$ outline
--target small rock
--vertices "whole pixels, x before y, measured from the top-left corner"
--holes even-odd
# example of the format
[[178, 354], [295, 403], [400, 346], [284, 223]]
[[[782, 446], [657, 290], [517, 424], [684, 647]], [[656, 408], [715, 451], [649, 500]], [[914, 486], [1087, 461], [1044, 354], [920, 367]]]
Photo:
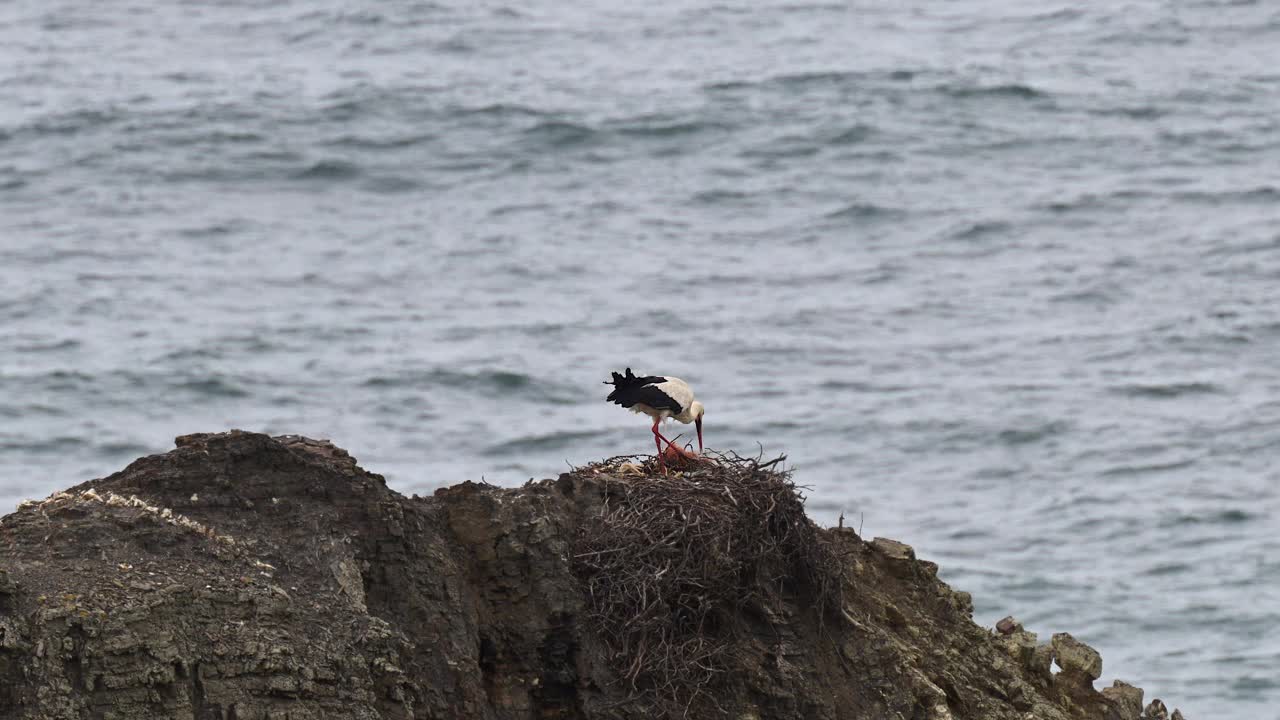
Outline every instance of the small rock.
[[996, 624], [997, 631], [1004, 635], [1009, 635], [1023, 630], [1023, 627], [1011, 616], [1006, 616]]
[[330, 570], [340, 589], [346, 596], [354, 608], [361, 612], [366, 612], [367, 610], [363, 579], [354, 562], [347, 557], [331, 562]]
[[1143, 712], [1142, 716], [1142, 720], [1169, 720], [1168, 710], [1162, 701], [1158, 699], [1154, 699]]
[[1143, 690], [1117, 679], [1111, 687], [1102, 690], [1103, 697], [1111, 703], [1117, 709], [1119, 720], [1141, 720], [1143, 709]]
[[1185, 720], [1180, 710], [1175, 709], [1172, 714], [1170, 720]]
[[1057, 633], [1052, 636], [1052, 645], [1055, 659], [1058, 665], [1063, 671], [1079, 673], [1088, 678], [1090, 684], [1101, 676], [1102, 660], [1099, 653], [1091, 647], [1077, 640], [1068, 633]]
[[893, 604], [889, 603], [884, 607], [885, 619], [889, 626], [896, 629], [906, 627], [908, 624], [907, 620], [901, 611]]

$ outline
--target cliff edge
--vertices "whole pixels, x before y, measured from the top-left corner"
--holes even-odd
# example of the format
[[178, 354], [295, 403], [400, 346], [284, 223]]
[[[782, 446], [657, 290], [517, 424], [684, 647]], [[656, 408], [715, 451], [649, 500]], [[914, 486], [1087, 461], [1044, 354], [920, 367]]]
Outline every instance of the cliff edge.
[[679, 717], [745, 720], [796, 719], [1166, 720], [1169, 716], [1160, 700], [1143, 707], [1142, 690], [1122, 683], [1096, 692], [1102, 661], [1092, 649], [1061, 633], [1044, 643], [1009, 619], [992, 631], [973, 624], [969, 595], [951, 590], [908, 546], [891, 540], [864, 541], [849, 529], [819, 529], [803, 515], [802, 499], [785, 472], [750, 459], [715, 455], [660, 476], [642, 459], [615, 459], [511, 490], [467, 481], [424, 497], [403, 497], [328, 441], [236, 432], [181, 436], [172, 452], [139, 459], [120, 472], [24, 505], [0, 522], [0, 718], [190, 718], [197, 720], [380, 718], [570, 719]]

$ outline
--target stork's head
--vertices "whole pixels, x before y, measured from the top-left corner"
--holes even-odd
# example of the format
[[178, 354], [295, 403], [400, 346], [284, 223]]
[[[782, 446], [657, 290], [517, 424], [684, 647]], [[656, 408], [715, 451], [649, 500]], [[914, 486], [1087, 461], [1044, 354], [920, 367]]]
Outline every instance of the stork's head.
[[690, 407], [690, 413], [693, 415], [699, 444], [699, 452], [703, 452], [702, 420], [705, 410], [701, 402], [695, 400]]

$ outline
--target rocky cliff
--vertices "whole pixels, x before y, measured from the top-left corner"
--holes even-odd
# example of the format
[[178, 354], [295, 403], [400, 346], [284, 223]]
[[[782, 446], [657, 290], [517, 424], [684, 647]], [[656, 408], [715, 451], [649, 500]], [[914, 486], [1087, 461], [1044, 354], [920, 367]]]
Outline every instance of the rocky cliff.
[[986, 719], [1167, 718], [1159, 700], [1143, 708], [1142, 690], [1120, 683], [1099, 692], [1092, 687], [1102, 668], [1097, 652], [1061, 633], [1045, 644], [1010, 620], [989, 631], [972, 623], [970, 598], [937, 579], [935, 566], [891, 539], [866, 542], [849, 529], [818, 529], [804, 517], [800, 497], [784, 472], [748, 459], [719, 457], [658, 475], [641, 460], [603, 462], [513, 490], [466, 482], [425, 498], [401, 496], [328, 442], [235, 432], [181, 436], [174, 451], [140, 459], [121, 472], [22, 506], [0, 523], [0, 718], [251, 720], [261, 718], [717, 718]]

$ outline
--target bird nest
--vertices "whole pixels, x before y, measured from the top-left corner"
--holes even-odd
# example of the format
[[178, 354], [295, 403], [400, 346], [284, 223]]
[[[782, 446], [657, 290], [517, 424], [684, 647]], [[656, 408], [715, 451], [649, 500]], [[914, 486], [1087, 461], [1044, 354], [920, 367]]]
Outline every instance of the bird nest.
[[620, 680], [628, 684], [632, 699], [647, 707], [649, 716], [687, 717], [717, 708], [713, 692], [736, 665], [735, 658], [750, 632], [746, 609], [755, 617], [765, 616], [787, 596], [803, 595], [821, 620], [826, 608], [839, 608], [843, 569], [825, 535], [804, 515], [804, 497], [786, 470], [777, 469], [785, 457], [764, 463], [732, 454], [708, 453], [681, 461], [677, 470], [668, 457], [666, 473], [656, 474], [656, 458], [635, 456], [613, 458], [576, 471], [603, 480], [604, 506], [580, 528], [574, 553], [575, 572], [586, 587], [589, 620], [606, 646]]

